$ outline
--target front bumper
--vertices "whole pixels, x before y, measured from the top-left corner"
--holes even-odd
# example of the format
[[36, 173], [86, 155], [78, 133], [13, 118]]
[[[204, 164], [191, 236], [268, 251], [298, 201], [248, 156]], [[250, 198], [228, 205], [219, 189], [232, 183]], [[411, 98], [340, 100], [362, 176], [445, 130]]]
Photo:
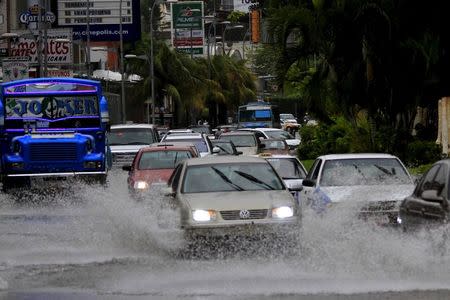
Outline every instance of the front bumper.
[[221, 224], [207, 225], [203, 224], [186, 226], [182, 227], [184, 229], [186, 237], [190, 238], [203, 237], [248, 237], [265, 235], [276, 236], [283, 236], [299, 232], [300, 226], [300, 221], [296, 218], [290, 218], [286, 220], [275, 221], [273, 220], [260, 221], [256, 221], [238, 224]]

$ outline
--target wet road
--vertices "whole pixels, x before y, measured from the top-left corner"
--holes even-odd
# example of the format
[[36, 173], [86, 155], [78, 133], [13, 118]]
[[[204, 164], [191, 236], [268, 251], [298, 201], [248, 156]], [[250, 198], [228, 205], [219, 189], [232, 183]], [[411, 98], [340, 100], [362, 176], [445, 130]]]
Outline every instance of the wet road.
[[441, 233], [437, 231], [430, 234], [420, 233], [415, 236], [407, 236], [396, 230], [370, 226], [366, 224], [347, 221], [351, 214], [331, 214], [324, 219], [307, 214], [303, 220], [302, 247], [298, 252], [287, 256], [280, 254], [276, 247], [256, 247], [252, 249], [228, 250], [216, 253], [212, 257], [188, 258], [180, 256], [179, 249], [182, 243], [181, 233], [177, 230], [176, 213], [154, 204], [161, 198], [156, 192], [145, 202], [136, 203], [128, 197], [124, 172], [112, 173], [109, 186], [104, 188], [79, 184], [66, 189], [35, 191], [20, 195], [21, 201], [9, 195], [0, 195], [0, 299], [129, 299], [314, 299], [450, 299], [450, 245], [441, 244]]

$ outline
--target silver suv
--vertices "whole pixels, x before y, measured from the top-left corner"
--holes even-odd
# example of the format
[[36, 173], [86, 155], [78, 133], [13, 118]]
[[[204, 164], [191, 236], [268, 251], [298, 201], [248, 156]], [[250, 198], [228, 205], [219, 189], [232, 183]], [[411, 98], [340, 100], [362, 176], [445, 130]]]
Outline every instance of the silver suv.
[[150, 144], [158, 142], [158, 134], [156, 126], [149, 124], [122, 124], [118, 125], [112, 125], [108, 136], [108, 140], [112, 155], [113, 167], [121, 167], [124, 165], [131, 165], [132, 162], [137, 152], [142, 148], [150, 145]]

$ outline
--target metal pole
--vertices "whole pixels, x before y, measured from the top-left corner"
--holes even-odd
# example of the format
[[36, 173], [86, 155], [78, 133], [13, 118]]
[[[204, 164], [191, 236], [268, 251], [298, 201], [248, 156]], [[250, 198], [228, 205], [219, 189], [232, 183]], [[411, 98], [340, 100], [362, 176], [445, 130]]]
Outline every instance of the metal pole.
[[122, 123], [126, 123], [126, 115], [125, 94], [125, 85], [124, 87], [125, 79], [124, 69], [123, 40], [122, 19], [122, 0], [120, 0], [120, 11], [119, 15], [120, 19], [119, 25], [120, 41], [120, 54], [121, 74], [121, 96], [122, 116]]
[[42, 75], [42, 37], [41, 26], [42, 10], [41, 12], [42, 5], [41, 0], [39, 0], [38, 3], [38, 17], [37, 28], [38, 32], [37, 49], [38, 62], [37, 73], [37, 77], [41, 77]]
[[87, 68], [87, 76], [89, 80], [91, 77], [91, 70], [90, 51], [90, 0], [87, 0], [86, 5], [87, 5], [86, 16], [87, 14], [86, 23], [86, 28], [87, 34], [85, 51]]
[[[154, 59], [153, 38], [153, 18], [155, 6], [158, 1], [159, 0], [154, 0], [153, 4], [151, 8], [150, 19], [150, 68], [151, 90], [151, 114], [152, 124], [155, 124], [155, 117], [154, 113], [155, 103], [155, 90], [154, 69]], [[150, 120], [149, 116], [146, 120]], [[149, 110], [147, 110], [147, 113], [149, 113]]]
[[192, 37], [193, 39], [192, 32], [193, 34], [192, 25], [190, 28], [190, 49], [191, 59], [193, 59], [193, 42]]
[[44, 18], [44, 43], [43, 41], [44, 51], [44, 77], [47, 77], [48, 75], [48, 47], [47, 42], [48, 44], [48, 38], [47, 33], [48, 23], [46, 18], [46, 14], [48, 10], [48, 4], [47, 0], [44, 0], [44, 7], [45, 11]]

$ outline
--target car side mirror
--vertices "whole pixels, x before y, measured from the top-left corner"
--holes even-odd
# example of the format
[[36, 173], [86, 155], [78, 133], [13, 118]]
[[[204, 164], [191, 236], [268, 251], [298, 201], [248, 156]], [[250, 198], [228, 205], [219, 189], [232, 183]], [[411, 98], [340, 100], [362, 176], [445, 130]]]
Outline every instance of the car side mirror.
[[220, 153], [220, 148], [218, 147], [213, 147], [212, 152], [214, 154], [216, 154]]
[[241, 151], [236, 151], [237, 156], [238, 155], [242, 155], [244, 153]]
[[162, 192], [164, 196], [169, 197], [173, 197], [175, 196], [175, 192], [173, 191], [172, 187], [164, 187], [163, 189], [162, 187]]
[[266, 148], [266, 145], [265, 144], [261, 144], [260, 143], [259, 148], [262, 149]]
[[310, 179], [303, 179], [302, 184], [305, 188], [305, 186], [308, 187], [314, 187], [316, 183], [316, 180]]
[[130, 165], [124, 165], [123, 167], [122, 165], [122, 170], [130, 172], [132, 170], [132, 166]]
[[432, 202], [439, 203], [443, 204], [445, 201], [444, 197], [438, 195], [438, 191], [436, 190], [426, 190], [422, 192], [421, 198], [426, 201]]

